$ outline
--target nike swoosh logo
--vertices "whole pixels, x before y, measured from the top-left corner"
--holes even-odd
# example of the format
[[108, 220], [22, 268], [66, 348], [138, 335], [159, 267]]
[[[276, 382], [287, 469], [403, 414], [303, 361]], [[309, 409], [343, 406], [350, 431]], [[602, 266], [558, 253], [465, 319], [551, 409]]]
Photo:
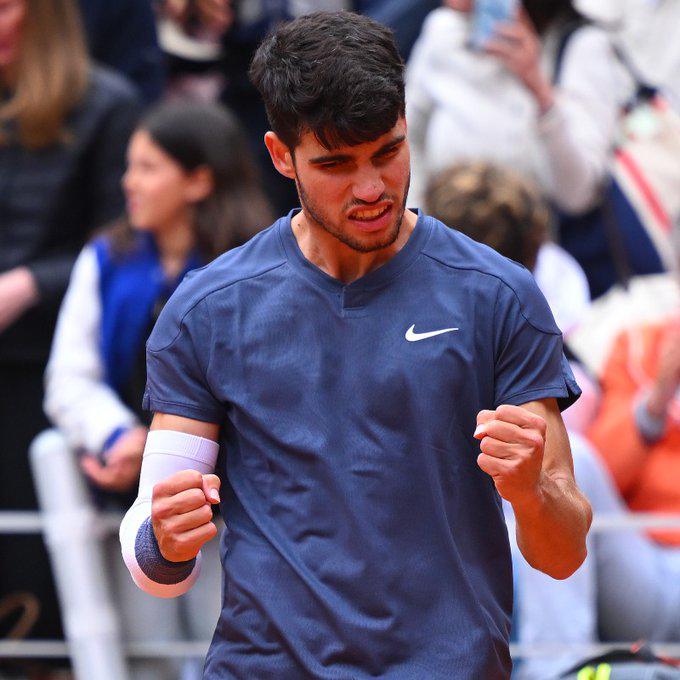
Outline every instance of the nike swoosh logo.
[[410, 342], [414, 342], [437, 336], [446, 333], [460, 330], [457, 328], [449, 328], [433, 331], [421, 333], [417, 333], [414, 331], [415, 327], [415, 323], [407, 330], [405, 335], [405, 339]]

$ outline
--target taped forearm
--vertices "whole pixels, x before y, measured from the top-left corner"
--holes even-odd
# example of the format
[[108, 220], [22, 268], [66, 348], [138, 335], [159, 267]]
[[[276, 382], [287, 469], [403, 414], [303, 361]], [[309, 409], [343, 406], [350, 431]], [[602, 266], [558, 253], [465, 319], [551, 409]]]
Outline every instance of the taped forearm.
[[191, 588], [200, 573], [200, 551], [195, 560], [178, 563], [168, 561], [161, 554], [150, 523], [153, 486], [182, 470], [192, 469], [207, 474], [214, 472], [219, 447], [216, 442], [193, 435], [169, 430], [154, 430], [148, 434], [142, 465], [138, 498], [126, 514], [120, 528], [120, 539], [123, 558], [135, 583], [144, 591], [158, 597], [174, 597], [182, 594]]

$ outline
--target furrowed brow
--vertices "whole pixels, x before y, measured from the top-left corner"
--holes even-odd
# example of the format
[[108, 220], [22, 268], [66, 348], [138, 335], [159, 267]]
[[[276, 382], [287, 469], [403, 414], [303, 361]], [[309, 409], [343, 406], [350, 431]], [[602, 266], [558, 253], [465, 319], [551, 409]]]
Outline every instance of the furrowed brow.
[[[319, 165], [327, 163], [343, 163], [352, 160], [352, 156], [348, 154], [334, 154], [332, 155], [325, 155], [316, 157], [309, 160], [309, 164]], [[400, 136], [387, 142], [378, 149], [372, 156], [372, 158], [377, 158], [387, 153], [405, 141], [406, 137], [405, 135], [400, 135]]]
[[379, 157], [389, 152], [395, 147], [399, 145], [405, 141], [406, 137], [405, 135], [402, 135], [386, 143], [375, 152], [372, 157], [375, 158]]
[[345, 162], [351, 160], [352, 156], [345, 154], [337, 154], [333, 155], [328, 155], [316, 157], [309, 160], [310, 164], [318, 165], [328, 163], [337, 162]]

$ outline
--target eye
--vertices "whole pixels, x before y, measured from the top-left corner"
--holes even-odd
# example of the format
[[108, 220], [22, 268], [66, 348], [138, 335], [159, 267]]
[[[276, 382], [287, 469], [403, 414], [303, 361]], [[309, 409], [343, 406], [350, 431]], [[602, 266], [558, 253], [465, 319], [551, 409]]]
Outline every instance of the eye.
[[340, 167], [341, 163], [337, 161], [330, 161], [332, 162], [323, 163], [318, 166], [322, 168], [322, 169], [327, 170], [332, 170]]
[[396, 156], [400, 148], [399, 144], [398, 146], [394, 146], [386, 150], [376, 157], [376, 162], [383, 162], [388, 160]]

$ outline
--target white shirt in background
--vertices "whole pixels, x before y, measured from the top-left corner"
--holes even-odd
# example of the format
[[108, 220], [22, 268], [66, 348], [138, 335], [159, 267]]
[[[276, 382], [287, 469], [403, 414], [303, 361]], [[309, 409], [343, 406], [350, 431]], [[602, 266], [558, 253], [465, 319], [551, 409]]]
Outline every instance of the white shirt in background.
[[[550, 111], [541, 116], [535, 99], [518, 79], [495, 57], [468, 49], [469, 15], [447, 8], [439, 8], [428, 16], [408, 64], [406, 78], [407, 117], [412, 153], [412, 185], [409, 204], [420, 207], [428, 177], [456, 162], [467, 160], [485, 160], [505, 165], [533, 178], [553, 201], [566, 212], [579, 213], [591, 207], [607, 171], [610, 151], [615, 137], [622, 86], [622, 74], [606, 33], [597, 27], [584, 27], [574, 35], [565, 54], [556, 102]], [[550, 34], [546, 39], [542, 59], [546, 74], [552, 79], [558, 37]]]

